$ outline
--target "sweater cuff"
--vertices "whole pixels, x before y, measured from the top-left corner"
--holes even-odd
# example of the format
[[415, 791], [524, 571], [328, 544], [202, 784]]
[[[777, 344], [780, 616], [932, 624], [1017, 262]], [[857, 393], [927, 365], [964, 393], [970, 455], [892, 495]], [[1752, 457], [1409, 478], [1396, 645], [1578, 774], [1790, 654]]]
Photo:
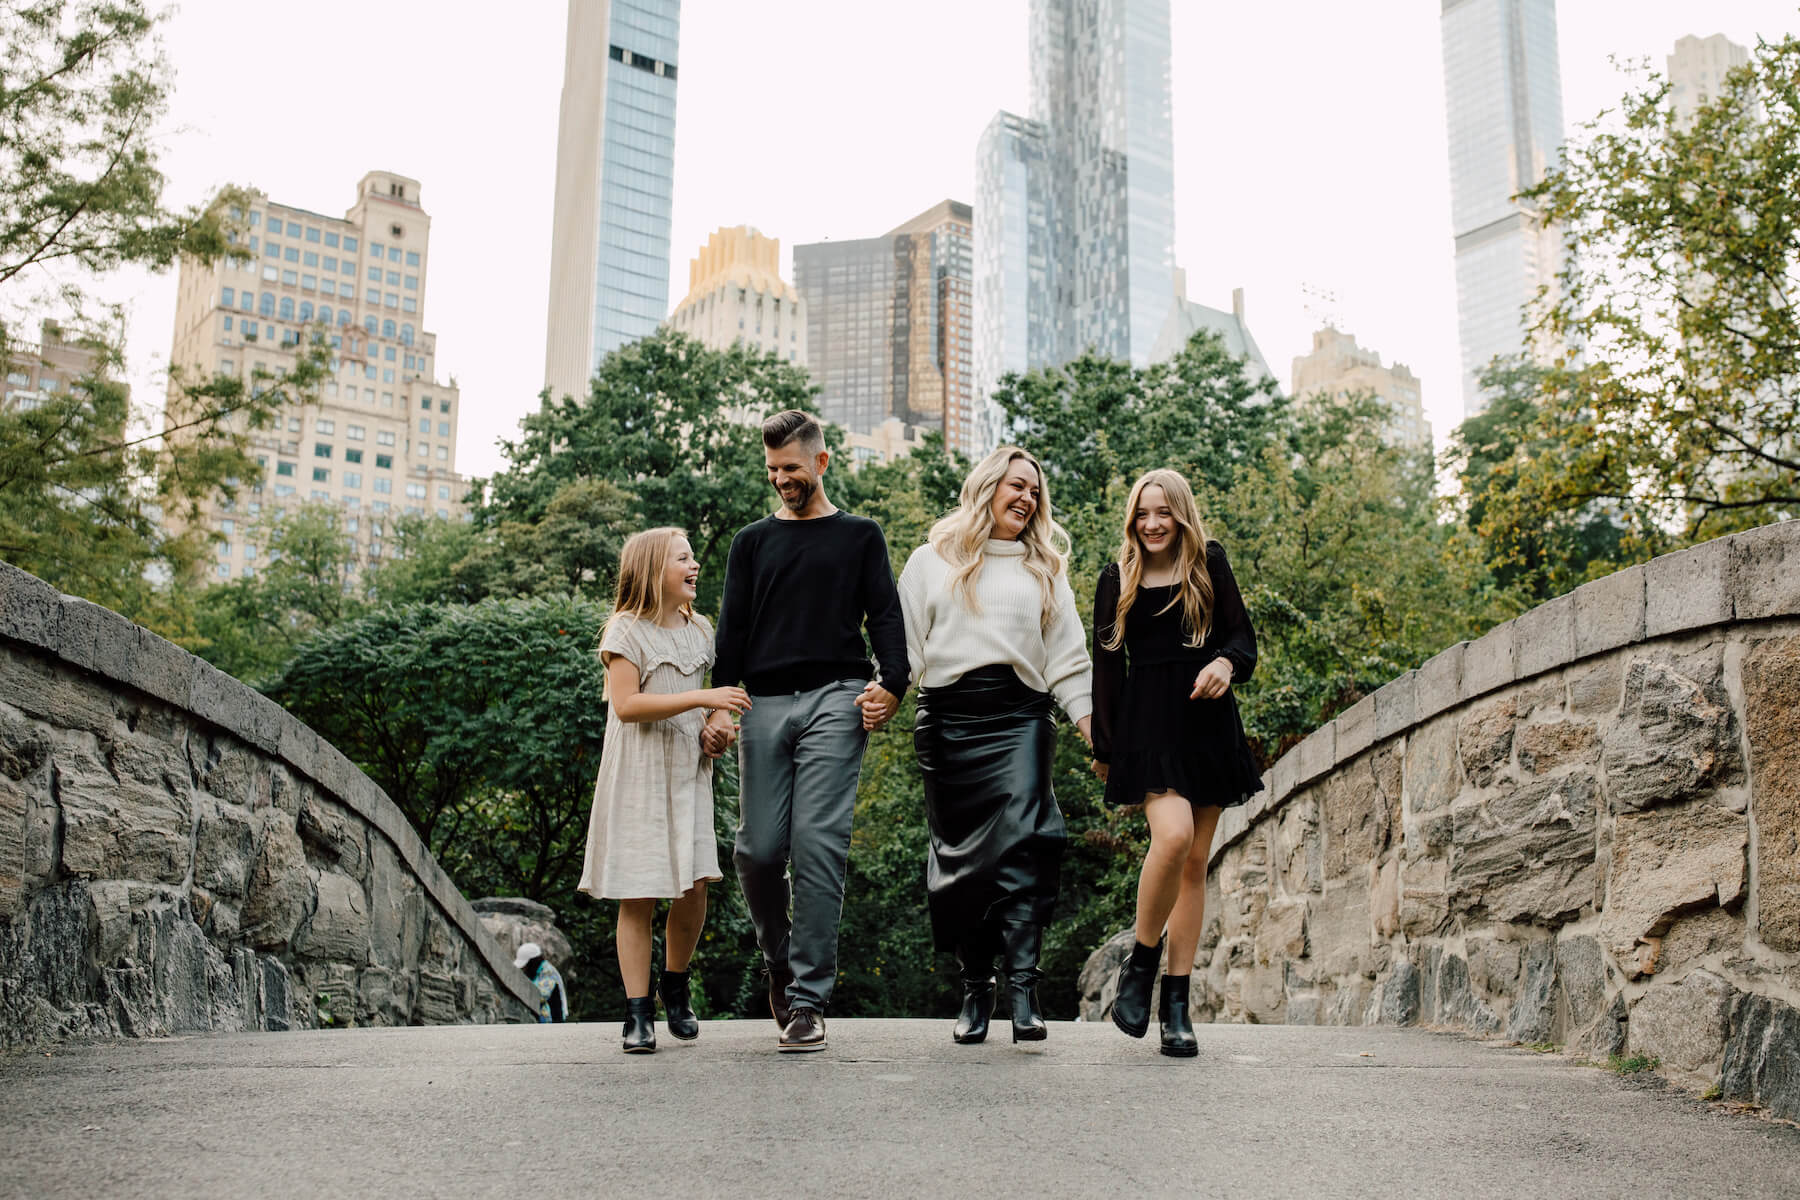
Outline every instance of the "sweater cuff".
[[1077, 723], [1084, 718], [1091, 716], [1094, 706], [1091, 694], [1085, 692], [1080, 695], [1068, 698], [1063, 704], [1064, 711], [1071, 723]]

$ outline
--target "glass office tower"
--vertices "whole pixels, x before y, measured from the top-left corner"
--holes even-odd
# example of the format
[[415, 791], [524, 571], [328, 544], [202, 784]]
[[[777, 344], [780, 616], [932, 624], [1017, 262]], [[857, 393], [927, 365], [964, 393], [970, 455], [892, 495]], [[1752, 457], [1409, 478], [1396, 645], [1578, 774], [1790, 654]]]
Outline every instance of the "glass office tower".
[[1089, 349], [1144, 365], [1174, 299], [1173, 147], [1170, 97], [1169, 0], [1033, 0], [1030, 11], [1031, 116], [998, 113], [982, 136], [977, 155], [975, 323], [977, 393], [985, 399], [1004, 372], [1060, 364]]
[[1560, 153], [1563, 131], [1555, 0], [1442, 0], [1441, 16], [1464, 409], [1471, 416], [1486, 406], [1478, 377], [1495, 356], [1517, 356], [1526, 349], [1525, 318], [1542, 285], [1554, 289], [1562, 255], [1559, 233], [1541, 225], [1532, 206], [1512, 197], [1539, 182]]
[[667, 314], [680, 0], [570, 0], [559, 130], [545, 378], [554, 395], [584, 394], [591, 374], [607, 352], [652, 333]]

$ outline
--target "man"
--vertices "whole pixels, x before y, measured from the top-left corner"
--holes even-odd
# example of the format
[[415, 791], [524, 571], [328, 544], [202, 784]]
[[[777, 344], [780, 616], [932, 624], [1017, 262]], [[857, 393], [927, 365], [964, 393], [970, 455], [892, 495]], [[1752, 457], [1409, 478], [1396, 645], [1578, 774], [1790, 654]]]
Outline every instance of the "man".
[[[738, 532], [728, 556], [713, 672], [713, 686], [743, 685], [754, 702], [739, 722], [740, 816], [734, 859], [768, 973], [770, 1010], [781, 1030], [779, 1050], [818, 1051], [827, 1042], [823, 1017], [836, 978], [838, 931], [856, 791], [867, 733], [891, 719], [909, 679], [900, 605], [882, 532], [876, 522], [835, 509], [822, 489], [829, 458], [818, 421], [807, 413], [789, 410], [767, 419], [762, 428], [768, 479], [780, 496], [782, 508]], [[709, 718], [705, 739], [708, 753], [722, 750], [731, 735], [730, 715], [720, 710]], [[874, 679], [861, 631], [865, 623], [880, 673]]]

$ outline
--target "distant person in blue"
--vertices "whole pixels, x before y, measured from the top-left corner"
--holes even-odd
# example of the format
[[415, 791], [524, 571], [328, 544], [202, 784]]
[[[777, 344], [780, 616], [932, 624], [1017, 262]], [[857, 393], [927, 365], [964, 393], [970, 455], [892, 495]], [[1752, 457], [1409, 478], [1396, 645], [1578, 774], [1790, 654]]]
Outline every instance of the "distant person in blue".
[[533, 942], [525, 942], [519, 948], [515, 957], [515, 966], [523, 971], [539, 992], [538, 1023], [561, 1023], [567, 1020], [568, 1005], [565, 984], [559, 972], [544, 956], [540, 946]]
[[[769, 976], [769, 1000], [784, 1052], [818, 1051], [826, 1045], [824, 1014], [836, 980], [839, 925], [859, 773], [868, 733], [891, 719], [907, 686], [909, 671], [901, 608], [882, 531], [875, 521], [841, 511], [829, 502], [822, 485], [830, 459], [817, 418], [792, 409], [769, 418], [762, 427], [767, 477], [782, 502], [776, 512], [739, 530], [728, 554], [713, 673], [714, 687], [743, 686], [753, 703], [740, 717], [740, 819], [733, 858]], [[716, 754], [731, 732], [731, 713], [717, 710], [710, 718], [705, 749]]]

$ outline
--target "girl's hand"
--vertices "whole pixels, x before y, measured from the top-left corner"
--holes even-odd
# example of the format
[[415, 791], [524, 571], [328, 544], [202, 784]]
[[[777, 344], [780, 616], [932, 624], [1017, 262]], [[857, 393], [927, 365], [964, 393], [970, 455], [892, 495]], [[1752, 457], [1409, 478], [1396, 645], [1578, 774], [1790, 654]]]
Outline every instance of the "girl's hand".
[[724, 710], [738, 715], [748, 710], [753, 706], [748, 694], [743, 688], [735, 686], [710, 688], [702, 692], [704, 706], [716, 710]]
[[1224, 695], [1229, 688], [1234, 670], [1227, 659], [1221, 657], [1215, 659], [1200, 671], [1196, 678], [1193, 690], [1190, 695], [1190, 699], [1215, 699]]
[[1090, 762], [1090, 766], [1097, 778], [1104, 783], [1108, 780], [1109, 764], [1095, 760]]

